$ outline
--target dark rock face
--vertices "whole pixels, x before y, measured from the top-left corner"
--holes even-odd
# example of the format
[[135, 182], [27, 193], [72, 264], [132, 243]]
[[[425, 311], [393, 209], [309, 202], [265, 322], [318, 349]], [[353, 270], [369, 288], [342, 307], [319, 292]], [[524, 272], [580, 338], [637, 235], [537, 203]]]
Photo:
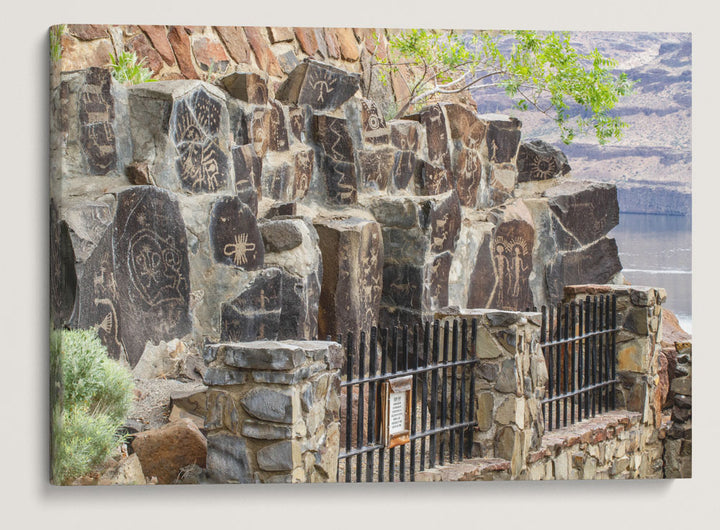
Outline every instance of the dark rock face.
[[277, 99], [287, 104], [308, 105], [314, 110], [319, 111], [336, 109], [356, 93], [360, 85], [360, 77], [356, 74], [351, 74], [339, 69], [310, 59], [306, 60], [292, 71], [277, 91]]
[[241, 72], [243, 73], [234, 73], [228, 76], [224, 77], [221, 81], [226, 90], [234, 97], [251, 104], [264, 105], [268, 102], [268, 94], [267, 81], [260, 75], [253, 73]]
[[294, 187], [294, 197], [298, 199], [305, 197], [310, 187], [314, 165], [314, 154], [312, 150], [307, 150], [294, 154], [294, 161], [295, 178]]
[[481, 244], [476, 257], [475, 266], [469, 283], [467, 307], [472, 308], [484, 308], [489, 307], [490, 300], [495, 282], [494, 275], [489, 273], [493, 270], [493, 258], [491, 248], [491, 241], [490, 237], [486, 237]]
[[170, 128], [172, 137], [179, 154], [176, 164], [176, 169], [184, 189], [194, 192], [215, 192], [227, 187], [229, 175], [227, 156], [220, 147], [219, 138], [222, 102], [200, 87], [189, 95], [174, 102]]
[[431, 210], [429, 217], [430, 225], [430, 252], [437, 254], [449, 251], [453, 252], [455, 248], [455, 240], [460, 229], [461, 217], [461, 210], [458, 195], [454, 190], [446, 200], [438, 203], [435, 208]]
[[365, 189], [376, 189], [383, 192], [387, 187], [394, 167], [396, 152], [392, 149], [382, 149], [384, 150], [362, 151], [358, 151], [358, 163], [360, 174], [360, 178], [362, 185]]
[[567, 174], [571, 170], [567, 158], [563, 152], [555, 148], [551, 145], [541, 140], [533, 140], [533, 141], [522, 143], [519, 148], [517, 160], [518, 178], [518, 182], [523, 182], [545, 180]]
[[333, 203], [338, 204], [352, 204], [357, 202], [357, 185], [354, 164], [340, 162], [328, 157], [322, 157], [321, 170], [324, 175], [327, 192], [328, 200]]
[[[447, 170], [451, 170], [451, 165], [450, 154], [448, 144], [448, 131], [444, 113], [439, 105], [433, 105], [424, 109], [420, 113], [420, 122], [425, 126], [427, 138], [428, 155], [428, 159], [431, 165]], [[443, 189], [441, 192], [448, 191]]]
[[479, 149], [485, 137], [487, 128], [487, 124], [481, 120], [477, 114], [471, 110], [459, 104], [445, 104], [443, 107], [449, 125], [450, 135], [453, 141], [462, 146], [472, 149]]
[[209, 231], [214, 258], [217, 262], [247, 270], [255, 270], [263, 267], [264, 260], [264, 246], [256, 219], [249, 207], [244, 204], [238, 197], [222, 197], [215, 202], [211, 215]]
[[581, 244], [588, 244], [601, 238], [619, 223], [619, 212], [616, 187], [612, 184], [583, 181], [569, 181], [547, 190], [545, 195], [549, 200], [549, 206], [551, 210], [558, 218], [567, 231], [574, 235]]
[[281, 269], [273, 268], [260, 272], [246, 290], [231, 302], [222, 305], [221, 314], [221, 340], [238, 342], [253, 341], [261, 339], [277, 339], [280, 321], [282, 297], [283, 275]]
[[239, 199], [248, 206], [255, 216], [257, 214], [257, 206], [261, 193], [262, 159], [256, 154], [252, 145], [242, 145], [232, 149], [235, 174], [235, 189]]
[[481, 159], [477, 151], [465, 148], [460, 148], [457, 153], [454, 169], [458, 193], [462, 205], [470, 207], [475, 207], [478, 203], [478, 191], [480, 187], [483, 175]]
[[384, 256], [381, 230], [378, 223], [352, 218], [348, 219], [316, 222], [315, 227], [318, 233], [323, 265], [323, 275], [318, 320], [320, 337], [352, 331], [357, 338], [362, 330], [369, 334], [369, 328], [377, 323], [378, 312], [382, 287], [382, 275]]
[[393, 168], [392, 172], [393, 176], [393, 182], [395, 189], [401, 190], [407, 188], [413, 180], [413, 178], [417, 172], [418, 164], [415, 154], [413, 152], [403, 151], [399, 151], [395, 153]]
[[490, 161], [497, 163], [506, 163], [511, 162], [517, 153], [521, 136], [520, 123], [516, 118], [510, 118], [505, 120], [493, 120], [489, 121], [486, 135], [486, 142]]
[[113, 260], [112, 239], [112, 228], [109, 228], [96, 246], [91, 256], [86, 260], [78, 291], [78, 298], [73, 317], [73, 326], [83, 329], [96, 329], [100, 340], [107, 349], [110, 356], [115, 359], [119, 359], [123, 355], [124, 349], [121, 339], [119, 315], [119, 300]]
[[241, 438], [227, 434], [213, 434], [208, 436], [207, 443], [207, 470], [210, 478], [220, 483], [248, 483], [252, 482], [249, 457], [245, 441]]
[[314, 135], [315, 139], [322, 148], [327, 156], [337, 161], [349, 163], [353, 163], [353, 155], [354, 151], [347, 120], [323, 115], [318, 115], [314, 117]]
[[496, 278], [494, 294], [490, 302], [491, 307], [508, 310], [522, 310], [533, 305], [532, 294], [529, 288], [528, 281], [532, 266], [532, 252], [534, 241], [534, 230], [532, 225], [520, 220], [513, 220], [500, 225], [495, 233], [493, 245], [493, 259]]
[[75, 268], [75, 256], [67, 223], [58, 219], [58, 212], [53, 200], [51, 200], [50, 207], [50, 300], [51, 320], [55, 329], [60, 328], [69, 320], [74, 307], [77, 287], [77, 280]]
[[384, 118], [373, 101], [364, 99], [361, 102], [362, 133], [364, 141], [370, 144], [376, 145], [381, 144], [387, 144], [389, 140], [389, 130]]
[[354, 150], [347, 120], [323, 115], [314, 116], [314, 139], [321, 146], [322, 154], [320, 158], [320, 170], [324, 177], [329, 201], [338, 204], [348, 204], [355, 203], [357, 198], [357, 185], [354, 161]]
[[98, 175], [105, 175], [116, 168], [117, 162], [116, 135], [113, 125], [115, 117], [114, 99], [111, 92], [112, 78], [109, 70], [102, 68], [89, 68], [87, 72], [78, 100], [81, 145], [91, 172]]
[[272, 151], [287, 151], [289, 147], [288, 131], [285, 122], [285, 113], [282, 106], [277, 101], [271, 100], [268, 122], [268, 148]]
[[119, 306], [120, 336], [132, 367], [136, 364], [143, 352], [146, 340], [158, 341], [181, 337], [190, 331], [191, 324], [188, 312], [189, 296], [189, 266], [185, 225], [180, 213], [177, 201], [167, 192], [153, 187], [138, 186], [119, 193], [117, 210], [112, 233], [112, 247]]
[[546, 281], [548, 289], [548, 295], [551, 301], [556, 301], [562, 298], [564, 285], [591, 284], [595, 283], [600, 284], [606, 283], [623, 268], [618, 258], [617, 245], [614, 239], [604, 237], [595, 243], [581, 250], [558, 253], [556, 261], [550, 264], [546, 270]]

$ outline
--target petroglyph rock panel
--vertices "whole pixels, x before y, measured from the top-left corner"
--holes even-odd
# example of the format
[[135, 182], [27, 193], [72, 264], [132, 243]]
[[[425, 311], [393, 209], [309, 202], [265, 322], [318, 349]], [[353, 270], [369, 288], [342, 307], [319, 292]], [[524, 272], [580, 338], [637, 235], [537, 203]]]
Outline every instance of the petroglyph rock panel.
[[190, 321], [188, 310], [190, 289], [189, 280], [189, 266], [185, 226], [176, 200], [168, 192], [154, 187], [138, 186], [121, 192], [118, 196], [118, 205], [112, 233], [112, 245], [121, 326], [120, 337], [132, 367], [136, 364], [143, 352], [146, 340], [158, 341], [182, 337], [190, 331]]
[[232, 149], [235, 174], [235, 190], [239, 199], [248, 206], [255, 216], [257, 214], [257, 205], [262, 192], [261, 186], [262, 164], [262, 159], [258, 157], [252, 145], [240, 145]]
[[256, 219], [249, 207], [242, 202], [238, 197], [222, 197], [215, 202], [211, 214], [209, 231], [214, 258], [216, 262], [248, 270], [256, 270], [262, 268], [264, 261], [264, 246]]
[[183, 188], [193, 192], [215, 192], [227, 187], [229, 180], [229, 170], [228, 157], [221, 147], [218, 136], [220, 128], [222, 102], [200, 87], [189, 96], [175, 103], [171, 120], [172, 137], [179, 154], [176, 164], [176, 169]]
[[267, 80], [265, 77], [255, 73], [242, 72], [238, 72], [222, 78], [221, 81], [226, 90], [234, 97], [251, 104], [264, 105], [268, 103], [268, 93]]
[[518, 182], [540, 181], [558, 177], [566, 174], [571, 170], [567, 158], [564, 153], [551, 145], [541, 140], [531, 140], [533, 141], [521, 143], [518, 152], [517, 160], [518, 178]]
[[75, 255], [67, 223], [59, 219], [55, 203], [51, 199], [50, 208], [50, 299], [51, 319], [55, 327], [59, 328], [69, 320], [75, 303], [77, 284], [75, 265]]
[[114, 99], [111, 92], [112, 77], [108, 70], [100, 68], [90, 68], [87, 72], [84, 83], [79, 94], [79, 106], [78, 110], [81, 130], [81, 143], [91, 174], [104, 175], [116, 168], [117, 160], [116, 138], [113, 123], [115, 115]]
[[361, 330], [369, 333], [370, 328], [377, 322], [382, 285], [382, 273], [384, 258], [381, 229], [379, 223], [355, 218], [316, 220], [315, 225], [318, 234], [323, 263], [323, 277], [321, 291], [319, 317], [319, 335], [323, 336], [352, 331], [358, 337]]
[[488, 158], [491, 162], [498, 163], [508, 163], [513, 162], [517, 154], [519, 146], [521, 134], [521, 124], [519, 120], [505, 116], [493, 115], [480, 115], [480, 118], [487, 122], [486, 143]]
[[335, 110], [356, 93], [360, 85], [360, 76], [356, 74], [351, 74], [329, 65], [307, 59], [291, 72], [277, 91], [276, 95], [277, 99], [287, 104], [302, 105], [309, 105], [313, 110], [320, 111]]
[[283, 275], [280, 269], [272, 268], [260, 272], [249, 286], [237, 297], [233, 301], [222, 305], [221, 326], [221, 340], [239, 342], [277, 338], [280, 325]]

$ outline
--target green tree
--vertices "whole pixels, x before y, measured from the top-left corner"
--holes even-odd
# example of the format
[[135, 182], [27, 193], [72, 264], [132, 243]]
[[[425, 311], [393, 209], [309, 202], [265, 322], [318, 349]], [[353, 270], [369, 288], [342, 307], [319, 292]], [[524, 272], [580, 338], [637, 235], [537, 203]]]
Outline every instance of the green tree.
[[[612, 139], [620, 139], [626, 123], [610, 114], [620, 97], [630, 93], [634, 83], [624, 74], [614, 75], [611, 70], [617, 63], [603, 56], [596, 49], [585, 55], [571, 46], [569, 33], [541, 33], [529, 31], [460, 33], [419, 29], [411, 29], [389, 37], [389, 55], [375, 59], [382, 79], [386, 81], [388, 72], [401, 73], [409, 88], [409, 98], [398, 103], [400, 108], [396, 116], [401, 118], [417, 105], [475, 88], [502, 87], [520, 110], [532, 108], [553, 118], [565, 143], [570, 143], [576, 135], [593, 131], [601, 145]], [[503, 51], [500, 40], [513, 38], [510, 51]]]

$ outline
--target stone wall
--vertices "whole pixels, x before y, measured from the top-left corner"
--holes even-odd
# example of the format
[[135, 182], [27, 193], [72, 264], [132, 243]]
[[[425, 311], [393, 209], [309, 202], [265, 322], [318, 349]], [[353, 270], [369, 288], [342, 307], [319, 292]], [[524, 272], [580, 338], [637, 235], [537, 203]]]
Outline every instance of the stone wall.
[[207, 410], [205, 425], [207, 432], [207, 476], [210, 481], [222, 483], [257, 483], [334, 482], [336, 478], [339, 446], [340, 377], [339, 371], [343, 358], [342, 348], [336, 343], [304, 341], [260, 341], [243, 343], [214, 343], [206, 345], [204, 352], [205, 361], [209, 366], [205, 375]]
[[97, 329], [112, 355], [136, 365], [148, 344], [180, 338], [195, 352], [205, 340], [308, 339], [352, 331], [357, 334], [375, 324], [415, 324], [448, 306], [520, 310], [560, 299], [560, 286], [570, 282], [612, 282], [620, 269], [615, 242], [604, 235], [617, 223], [617, 204], [614, 187], [571, 180], [562, 154], [548, 146], [521, 143], [519, 121], [503, 116], [481, 115], [457, 103], [432, 104], [401, 120], [385, 120], [374, 101], [357, 95], [362, 76], [309, 59], [285, 74], [276, 91], [266, 72], [236, 71], [213, 84], [198, 80], [172, 80], [129, 86], [118, 85], [107, 69], [97, 67], [59, 73], [51, 97], [51, 194], [53, 205], [53, 308], [55, 324]]
[[665, 476], [669, 478], [692, 478], [692, 343], [675, 343], [678, 355], [675, 370], [675, 377], [672, 381], [670, 388], [673, 404], [671, 418], [667, 431], [667, 436], [664, 442], [664, 452]]

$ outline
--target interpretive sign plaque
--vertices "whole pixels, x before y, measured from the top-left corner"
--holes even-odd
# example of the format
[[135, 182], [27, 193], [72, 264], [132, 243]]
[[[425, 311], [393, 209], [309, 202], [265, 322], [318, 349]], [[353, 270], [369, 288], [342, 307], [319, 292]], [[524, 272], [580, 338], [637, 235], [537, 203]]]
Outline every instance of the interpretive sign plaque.
[[411, 400], [412, 382], [412, 376], [405, 376], [385, 381], [382, 386], [382, 408], [381, 429], [384, 445], [389, 448], [409, 443], [410, 439]]

